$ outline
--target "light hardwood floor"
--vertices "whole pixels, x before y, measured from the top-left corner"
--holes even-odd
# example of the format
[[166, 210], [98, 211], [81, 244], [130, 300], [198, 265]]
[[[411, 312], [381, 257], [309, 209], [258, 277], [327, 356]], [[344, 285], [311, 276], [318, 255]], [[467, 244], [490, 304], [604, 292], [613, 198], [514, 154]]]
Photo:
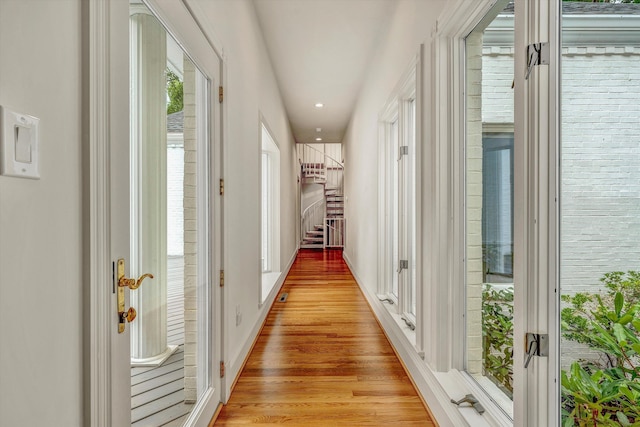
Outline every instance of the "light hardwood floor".
[[280, 423], [292, 426], [435, 426], [411, 382], [374, 317], [343, 259], [341, 251], [301, 250], [280, 292], [289, 293], [286, 302], [276, 301], [227, 405], [223, 407], [213, 426], [242, 426]]

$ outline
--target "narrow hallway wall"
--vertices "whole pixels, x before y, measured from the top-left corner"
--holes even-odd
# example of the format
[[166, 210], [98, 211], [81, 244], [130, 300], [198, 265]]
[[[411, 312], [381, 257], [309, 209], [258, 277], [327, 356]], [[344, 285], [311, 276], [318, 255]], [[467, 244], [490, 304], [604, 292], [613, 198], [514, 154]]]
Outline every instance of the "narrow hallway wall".
[[[378, 116], [385, 103], [412, 60], [419, 52], [421, 43], [425, 43], [427, 48], [438, 17], [447, 1], [443, 0], [400, 0], [392, 19], [389, 32], [379, 44], [379, 48], [369, 67], [369, 73], [361, 90], [354, 113], [345, 136], [344, 145], [346, 165], [345, 172], [346, 217], [348, 226], [345, 254], [361, 284], [366, 287], [375, 294], [377, 283], [378, 241], [378, 200], [379, 154]], [[425, 58], [424, 71], [429, 69], [429, 58]], [[423, 139], [422, 144], [430, 143]]]
[[0, 105], [39, 118], [39, 180], [0, 176], [0, 326], [0, 426], [34, 426], [39, 425], [82, 426], [83, 397], [82, 386], [83, 283], [82, 276], [82, 202], [81, 55], [81, 0], [40, 1], [30, 0], [2, 0], [0, 4]]

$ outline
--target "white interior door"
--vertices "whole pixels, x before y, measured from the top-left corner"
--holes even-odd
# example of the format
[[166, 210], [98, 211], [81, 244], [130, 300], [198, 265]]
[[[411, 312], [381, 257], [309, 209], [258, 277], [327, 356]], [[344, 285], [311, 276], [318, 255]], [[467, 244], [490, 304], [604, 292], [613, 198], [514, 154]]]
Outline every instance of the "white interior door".
[[182, 2], [160, 1], [145, 2], [110, 2], [111, 88], [109, 125], [111, 129], [108, 175], [110, 184], [110, 247], [113, 275], [109, 305], [110, 354], [109, 373], [106, 385], [111, 404], [105, 408], [110, 425], [164, 425], [170, 422], [182, 422], [186, 425], [207, 425], [220, 400], [221, 388], [217, 365], [221, 351], [220, 303], [221, 292], [214, 275], [221, 267], [221, 200], [210, 184], [221, 173], [220, 150], [220, 106], [217, 95], [221, 74], [221, 61]]

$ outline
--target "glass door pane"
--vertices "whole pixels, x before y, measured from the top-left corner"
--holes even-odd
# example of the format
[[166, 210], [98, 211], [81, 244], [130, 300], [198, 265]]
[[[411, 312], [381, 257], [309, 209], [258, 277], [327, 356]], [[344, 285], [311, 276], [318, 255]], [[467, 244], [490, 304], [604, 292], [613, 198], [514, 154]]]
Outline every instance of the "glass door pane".
[[401, 211], [400, 204], [401, 202], [399, 189], [400, 185], [400, 172], [399, 161], [395, 155], [399, 150], [399, 133], [397, 117], [390, 125], [390, 146], [392, 146], [390, 159], [392, 175], [392, 185], [390, 189], [392, 196], [392, 259], [393, 265], [391, 287], [391, 296], [397, 304], [399, 295], [399, 283], [401, 270], [400, 267], [400, 253], [401, 249], [400, 244], [401, 228], [402, 226], [400, 217]]
[[513, 201], [514, 197], [513, 176], [513, 113], [514, 27], [513, 3], [497, 13], [493, 11], [493, 19], [484, 19], [482, 24], [469, 34], [465, 41], [466, 67], [465, 212], [466, 247], [466, 371], [478, 384], [509, 416], [513, 418], [513, 292]]
[[197, 323], [199, 286], [204, 285], [198, 273], [202, 257], [199, 253], [200, 225], [197, 208], [204, 201], [198, 199], [197, 172], [200, 168], [197, 135], [206, 135], [206, 119], [198, 114], [204, 110], [199, 103], [198, 91], [206, 91], [205, 78], [151, 12], [143, 4], [132, 4], [130, 17], [131, 161], [131, 272], [134, 277], [147, 273], [153, 274], [139, 288], [131, 291], [131, 305], [137, 309], [137, 316], [131, 324], [131, 425], [157, 426], [184, 421], [210, 383], [205, 373], [209, 370], [197, 364], [203, 362], [202, 348], [209, 348], [210, 343], [201, 329], [207, 325]]
[[640, 4], [626, 1], [595, 3], [568, 2], [562, 1], [561, 119], [560, 168], [560, 202], [561, 376], [561, 401], [562, 425], [636, 425], [640, 420], [640, 315], [638, 309], [640, 300], [640, 112]]

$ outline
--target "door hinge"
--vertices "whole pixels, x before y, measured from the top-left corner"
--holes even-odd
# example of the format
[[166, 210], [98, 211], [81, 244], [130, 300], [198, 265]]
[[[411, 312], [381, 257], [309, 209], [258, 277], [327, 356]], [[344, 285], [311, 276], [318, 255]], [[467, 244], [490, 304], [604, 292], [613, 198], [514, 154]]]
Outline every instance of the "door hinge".
[[219, 193], [220, 195], [224, 195], [224, 179], [220, 179], [219, 188]]
[[220, 287], [224, 287], [224, 270], [220, 270]]
[[220, 378], [223, 378], [225, 375], [225, 365], [224, 361], [221, 361], [220, 364]]
[[409, 147], [407, 146], [400, 146], [399, 149], [399, 155], [397, 161], [401, 160], [402, 156], [410, 154], [409, 153]]
[[527, 56], [527, 70], [525, 80], [528, 80], [531, 72], [534, 67], [540, 65], [549, 65], [550, 61], [550, 47], [548, 42], [544, 42], [542, 43], [536, 43], [528, 45], [526, 54]]
[[548, 334], [543, 334], [531, 333], [527, 332], [525, 336], [525, 352], [526, 358], [524, 366], [525, 370], [529, 365], [533, 356], [544, 357], [549, 357], [549, 343]]
[[398, 269], [397, 268], [397, 273], [401, 273], [402, 271], [402, 270], [410, 268], [409, 267], [409, 265], [408, 260], [399, 260]]
[[224, 91], [223, 86], [219, 86], [219, 103], [222, 103], [224, 99]]

